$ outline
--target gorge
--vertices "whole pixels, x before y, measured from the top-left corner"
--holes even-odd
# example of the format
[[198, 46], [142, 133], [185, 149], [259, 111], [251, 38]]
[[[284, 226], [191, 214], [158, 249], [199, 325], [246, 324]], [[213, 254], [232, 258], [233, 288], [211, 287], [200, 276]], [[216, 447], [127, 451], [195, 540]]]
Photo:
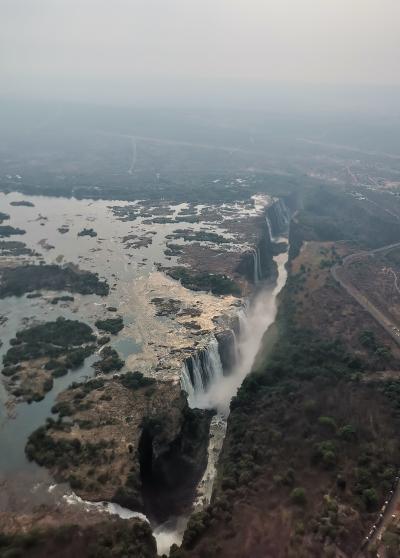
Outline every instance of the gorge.
[[[52, 390], [36, 397], [30, 405], [23, 404], [13, 383], [17, 378], [22, 386], [29, 379], [16, 370], [10, 378], [4, 374], [6, 390], [2, 395], [8, 415], [2, 417], [1, 439], [3, 451], [2, 475], [7, 488], [5, 501], [18, 508], [22, 501], [14, 487], [23, 492], [35, 485], [35, 498], [25, 499], [23, 509], [29, 515], [38, 503], [51, 508], [56, 501], [75, 502], [75, 508], [90, 506], [90, 501], [109, 501], [103, 511], [120, 510], [122, 516], [147, 512], [159, 541], [179, 540], [192, 505], [197, 509], [209, 502], [218, 452], [222, 443], [231, 398], [250, 369], [263, 333], [273, 320], [276, 296], [284, 281], [285, 252], [274, 256], [273, 245], [283, 240], [270, 234], [286, 233], [286, 211], [273, 225], [268, 212], [279, 215], [286, 206], [265, 196], [255, 196], [252, 203], [220, 207], [218, 216], [212, 211], [197, 224], [189, 224], [196, 232], [179, 244], [179, 254], [172, 259], [190, 270], [192, 283], [208, 273], [212, 291], [231, 280], [240, 295], [205, 293], [193, 286], [192, 292], [163, 273], [171, 264], [171, 256], [163, 257], [163, 250], [174, 229], [174, 223], [146, 224], [146, 209], [130, 204], [116, 209], [105, 202], [93, 202], [71, 201], [72, 212], [58, 199], [34, 198], [34, 204], [12, 204], [9, 211], [13, 222], [24, 222], [28, 231], [26, 252], [3, 261], [0, 273], [15, 274], [29, 285], [29, 274], [20, 273], [25, 269], [48, 268], [59, 274], [68, 269], [84, 280], [84, 273], [94, 273], [108, 289], [101, 293], [75, 292], [73, 298], [65, 292], [68, 285], [46, 284], [24, 287], [30, 294], [11, 297], [8, 293], [0, 303], [2, 315], [10, 314], [8, 309], [13, 305], [12, 320], [5, 321], [8, 336], [3, 334], [2, 355], [6, 354], [15, 333], [51, 317], [78, 318], [94, 326], [94, 340], [101, 347], [76, 368], [53, 376]], [[103, 351], [103, 342], [123, 370], [112, 378], [100, 370], [98, 357]], [[97, 234], [79, 238], [78, 258], [68, 239], [69, 235], [87, 228], [88, 223], [95, 223]], [[114, 311], [123, 316], [123, 327], [107, 337], [96, 325], [118, 319]], [[110, 212], [116, 216], [115, 226], [122, 227], [123, 251], [119, 247], [118, 239], [105, 228]], [[152, 241], [139, 244], [135, 258], [124, 239], [136, 232]], [[39, 255], [37, 245], [44, 246], [43, 232], [50, 237], [55, 246]], [[39, 372], [47, 361], [37, 360], [23, 362], [23, 366]], [[158, 208], [186, 219], [184, 203], [173, 209]], [[34, 461], [47, 468], [59, 484], [56, 490], [43, 469], [34, 466]], [[160, 500], [175, 485], [177, 498]], [[26, 463], [24, 448], [28, 436], [36, 428], [25, 450], [31, 462]], [[115, 446], [115, 427], [124, 442]], [[151, 483], [145, 481], [144, 470], [152, 470]], [[204, 212], [204, 206], [190, 208], [192, 214]], [[170, 475], [174, 466], [185, 481]], [[180, 385], [187, 394], [189, 407], [180, 394]], [[205, 236], [203, 219], [209, 230], [219, 231]], [[158, 494], [145, 488], [151, 484], [158, 486]], [[98, 470], [96, 478], [90, 477], [94, 462]], [[155, 402], [150, 414], [146, 407], [149, 400]], [[31, 211], [39, 211], [38, 220], [30, 217]], [[66, 454], [71, 455], [68, 465], [62, 462]], [[98, 379], [91, 380], [94, 364]], [[58, 416], [56, 420], [48, 418], [50, 411]], [[77, 495], [70, 494], [66, 481]], [[13, 194], [10, 199], [18, 201], [20, 196]], [[207, 240], [198, 243], [199, 234]], [[60, 232], [60, 222], [67, 227]]]

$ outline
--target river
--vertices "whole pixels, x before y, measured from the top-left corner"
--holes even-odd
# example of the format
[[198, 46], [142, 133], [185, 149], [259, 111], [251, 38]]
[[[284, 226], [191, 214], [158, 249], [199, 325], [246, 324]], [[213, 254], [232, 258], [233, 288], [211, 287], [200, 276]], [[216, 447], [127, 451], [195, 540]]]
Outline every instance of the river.
[[[145, 373], [152, 374], [156, 363], [175, 347], [188, 342], [188, 331], [177, 323], [155, 317], [149, 302], [161, 287], [155, 264], [170, 265], [177, 259], [166, 258], [164, 252], [170, 234], [177, 228], [176, 224], [147, 224], [141, 215], [133, 221], [118, 219], [111, 206], [125, 207], [132, 204], [120, 201], [82, 200], [0, 193], [0, 209], [10, 215], [10, 220], [3, 223], [26, 230], [26, 234], [9, 238], [23, 242], [39, 255], [28, 260], [56, 263], [72, 262], [82, 269], [98, 273], [112, 287], [106, 299], [95, 295], [74, 295], [74, 302], [52, 305], [50, 299], [66, 293], [43, 292], [40, 298], [10, 297], [0, 300], [0, 338], [3, 344], [0, 348], [0, 359], [5, 355], [17, 331], [31, 324], [55, 319], [60, 316], [84, 321], [93, 327], [97, 318], [104, 318], [107, 307], [112, 306], [124, 317], [125, 328], [112, 339], [112, 345], [128, 363]], [[26, 460], [24, 449], [29, 433], [45, 423], [58, 394], [68, 387], [72, 381], [80, 381], [93, 375], [92, 363], [99, 358], [97, 354], [88, 357], [81, 368], [54, 380], [54, 387], [41, 402], [20, 403], [11, 407], [7, 404], [9, 395], [0, 381], [0, 482], [3, 488], [0, 497], [0, 511], [27, 512], [40, 503], [55, 503], [64, 497], [71, 504], [86, 505], [75, 497], [67, 486], [56, 486], [46, 470]], [[245, 377], [250, 371], [264, 334], [275, 318], [277, 297], [286, 280], [287, 253], [274, 257], [278, 271], [276, 285], [260, 282], [246, 310], [241, 316], [241, 326], [236, 345], [237, 361], [229, 375], [218, 374], [205, 392], [195, 393], [190, 406], [218, 410], [211, 423], [208, 466], [199, 485], [194, 508], [198, 509], [210, 501], [217, 460], [224, 438], [230, 401]], [[167, 551], [172, 542], [180, 542], [187, 518], [172, 519], [166, 524], [155, 528], [160, 553]], [[223, 298], [204, 293], [193, 293], [176, 284], [180, 297], [190, 297], [209, 309], [209, 323], [214, 315], [225, 311]], [[151, 242], [134, 250], [123, 243], [122, 238], [135, 234], [140, 238], [151, 235]], [[173, 217], [189, 208], [187, 203], [167, 207]], [[94, 228], [98, 236], [77, 236], [83, 228]], [[254, 210], [234, 206], [241, 215], [254, 216]], [[30, 201], [34, 207], [9, 205], [22, 200]], [[208, 224], [206, 229], [223, 234], [221, 227]], [[203, 222], [189, 224], [194, 231], [204, 228]], [[170, 283], [162, 286], [167, 294], [172, 294]], [[106, 512], [118, 511], [115, 506], [104, 506]], [[122, 516], [130, 515], [130, 510], [119, 510]], [[190, 210], [200, 212], [204, 205]]]

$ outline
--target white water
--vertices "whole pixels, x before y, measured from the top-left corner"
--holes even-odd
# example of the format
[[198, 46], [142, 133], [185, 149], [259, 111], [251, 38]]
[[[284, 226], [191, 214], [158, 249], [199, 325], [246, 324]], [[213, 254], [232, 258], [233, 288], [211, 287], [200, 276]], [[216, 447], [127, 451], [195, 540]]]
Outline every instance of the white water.
[[268, 328], [275, 320], [277, 309], [276, 299], [286, 281], [287, 275], [285, 265], [287, 261], [287, 253], [277, 255], [274, 259], [278, 267], [278, 276], [276, 286], [272, 289], [264, 288], [259, 291], [245, 312], [245, 317], [243, 310], [239, 315], [240, 330], [237, 341], [238, 360], [228, 376], [217, 374], [206, 390], [198, 392], [192, 387], [193, 394], [189, 400], [190, 405], [205, 409], [215, 409], [225, 417], [229, 412], [229, 405], [232, 398], [251, 369], [259, 349], [264, 334]]
[[182, 367], [182, 372], [181, 379], [182, 389], [187, 393], [189, 406], [192, 408], [207, 408], [207, 402], [209, 395], [223, 379], [223, 369], [219, 353], [217, 339], [212, 335], [210, 342], [204, 350], [203, 356], [201, 359], [198, 352], [194, 353], [191, 358], [192, 375], [191, 376], [188, 364], [185, 362]]
[[[250, 305], [239, 311], [238, 317], [240, 330], [237, 340], [237, 361], [229, 375], [221, 377], [219, 382], [213, 384], [212, 389], [195, 399], [202, 402], [202, 409], [217, 409], [217, 414], [213, 417], [210, 427], [210, 437], [208, 449], [208, 464], [197, 489], [197, 496], [193, 505], [195, 512], [203, 509], [210, 501], [212, 493], [218, 459], [225, 435], [230, 402], [245, 378], [251, 370], [265, 332], [275, 320], [277, 309], [277, 297], [286, 282], [287, 276], [286, 265], [288, 257], [287, 253], [277, 255], [274, 259], [278, 267], [278, 275], [276, 285], [272, 289], [267, 287], [259, 291]], [[280, 238], [280, 242], [286, 239]]]
[[[82, 506], [87, 511], [93, 510], [111, 515], [116, 515], [123, 519], [137, 518], [149, 524], [148, 518], [143, 514], [123, 507], [117, 504], [105, 501], [93, 502], [84, 500], [78, 496], [73, 492], [69, 492], [62, 497], [68, 505]], [[157, 551], [159, 555], [166, 554], [168, 555], [171, 545], [175, 543], [180, 545], [187, 522], [187, 518], [183, 518], [173, 519], [165, 523], [154, 528], [153, 532], [157, 545]], [[53, 491], [56, 485], [49, 486], [49, 492]]]
[[257, 284], [256, 285], [262, 280], [263, 276], [261, 265], [261, 259], [260, 252], [259, 248], [257, 248], [253, 250], [254, 270], [254, 284]]
[[[104, 501], [96, 502], [87, 501], [82, 499], [74, 493], [65, 494], [63, 497], [66, 502], [71, 505], [78, 505], [82, 506], [89, 511], [90, 510], [94, 510], [110, 514], [111, 515], [116, 515], [123, 519], [139, 518], [143, 521], [149, 522], [147, 518], [144, 514], [130, 510], [119, 505], [118, 504]], [[50, 491], [52, 487], [50, 487], [49, 490]]]

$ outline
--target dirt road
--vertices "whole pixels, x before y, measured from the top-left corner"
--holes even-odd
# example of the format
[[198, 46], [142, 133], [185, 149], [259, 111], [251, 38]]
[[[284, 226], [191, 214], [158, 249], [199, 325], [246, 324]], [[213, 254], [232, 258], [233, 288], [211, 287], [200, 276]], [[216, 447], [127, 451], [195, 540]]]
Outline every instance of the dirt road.
[[396, 343], [400, 345], [400, 334], [398, 328], [398, 324], [395, 323], [373, 304], [352, 284], [346, 279], [346, 267], [355, 261], [369, 257], [373, 257], [375, 254], [388, 252], [393, 249], [400, 247], [400, 242], [369, 251], [359, 252], [350, 255], [343, 259], [343, 264], [334, 266], [331, 271], [333, 277], [346, 291], [353, 298], [376, 320], [395, 341]]

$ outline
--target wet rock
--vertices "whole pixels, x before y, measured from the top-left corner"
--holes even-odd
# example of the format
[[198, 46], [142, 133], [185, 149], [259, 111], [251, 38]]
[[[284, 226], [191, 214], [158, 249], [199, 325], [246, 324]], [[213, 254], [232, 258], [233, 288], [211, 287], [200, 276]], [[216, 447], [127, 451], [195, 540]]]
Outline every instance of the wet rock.
[[234, 333], [230, 330], [220, 332], [216, 333], [215, 336], [218, 342], [218, 348], [221, 361], [224, 373], [228, 373], [234, 365], [236, 360], [235, 345], [235, 340]]

